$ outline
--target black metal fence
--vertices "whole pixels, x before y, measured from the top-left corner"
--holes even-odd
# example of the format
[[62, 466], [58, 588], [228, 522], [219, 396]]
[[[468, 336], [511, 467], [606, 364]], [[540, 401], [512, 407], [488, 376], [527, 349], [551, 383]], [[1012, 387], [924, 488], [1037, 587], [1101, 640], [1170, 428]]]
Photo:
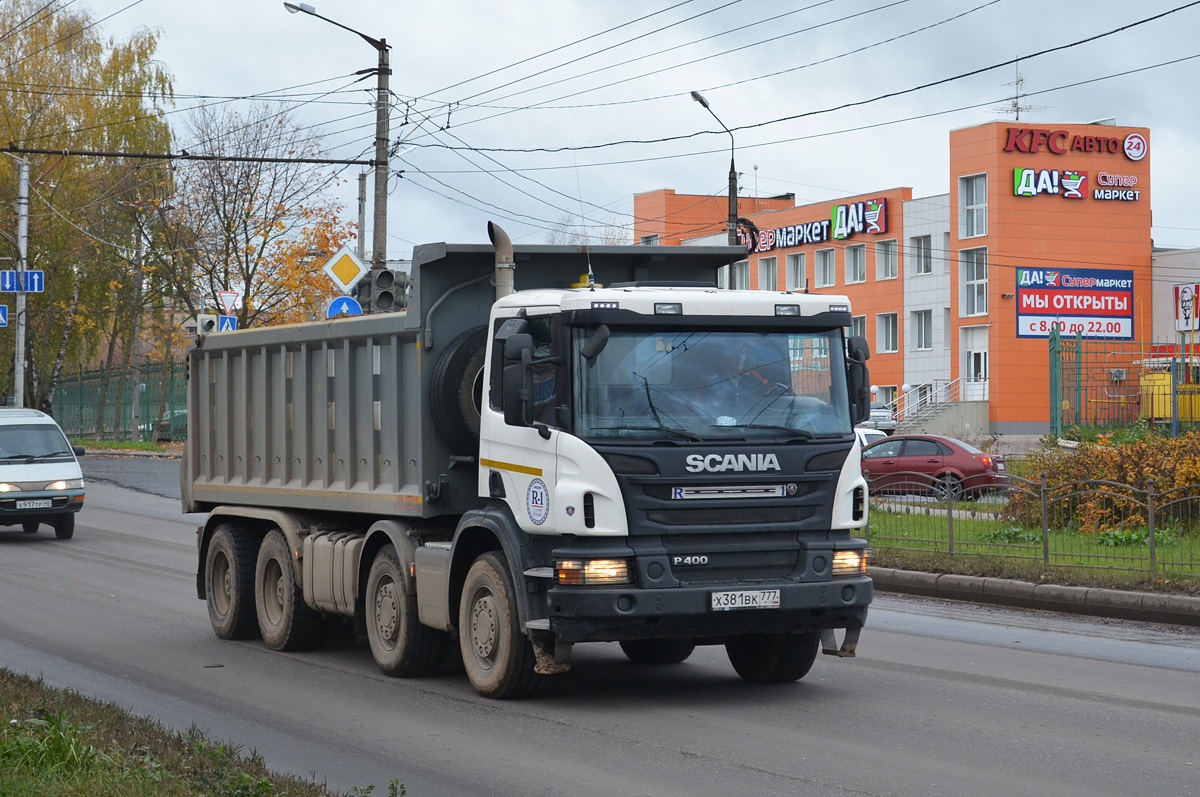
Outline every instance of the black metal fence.
[[[100, 369], [80, 372], [60, 380], [53, 402], [53, 415], [66, 434], [73, 439], [161, 441], [185, 439], [187, 426], [186, 409], [185, 362], [145, 364], [139, 369]], [[138, 398], [138, 417], [135, 423], [133, 412], [135, 390]]]
[[1049, 485], [1044, 475], [1037, 481], [1009, 475], [998, 484], [991, 475], [949, 484], [919, 473], [902, 473], [871, 481], [868, 538], [874, 547], [901, 550], [934, 552], [956, 556], [984, 556], [1026, 560], [1060, 568], [1133, 571], [1161, 575], [1200, 575], [1200, 484], [1157, 489], [1152, 479], [1145, 490], [1101, 479]]

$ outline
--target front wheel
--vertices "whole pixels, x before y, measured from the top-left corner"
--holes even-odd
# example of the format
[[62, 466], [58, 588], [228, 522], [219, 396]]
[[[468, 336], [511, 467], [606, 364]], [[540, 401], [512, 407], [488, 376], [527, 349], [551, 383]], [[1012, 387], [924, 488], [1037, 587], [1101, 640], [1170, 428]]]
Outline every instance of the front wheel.
[[506, 559], [499, 552], [488, 552], [476, 559], [466, 576], [460, 604], [458, 632], [464, 667], [470, 681], [479, 694], [486, 697], [504, 699], [525, 697], [532, 694], [540, 684], [541, 677], [534, 672], [535, 658], [530, 640], [521, 632], [514, 592]]
[[939, 478], [935, 486], [935, 491], [938, 498], [942, 500], [958, 500], [962, 494], [963, 490], [961, 482], [952, 474], [945, 474]]
[[638, 664], [653, 665], [674, 664], [683, 662], [692, 654], [696, 646], [692, 639], [648, 639], [646, 640], [624, 640], [619, 643], [622, 650], [631, 663]]
[[75, 513], [56, 515], [53, 525], [57, 539], [63, 540], [72, 539], [75, 527]]
[[367, 635], [374, 659], [383, 673], [395, 677], [407, 677], [432, 674], [439, 668], [448, 635], [419, 624], [415, 592], [407, 587], [408, 583], [394, 546], [388, 545], [379, 551], [372, 564], [367, 583], [366, 606]]
[[807, 674], [815, 660], [819, 646], [819, 632], [814, 631], [800, 634], [759, 634], [737, 637], [726, 644], [727, 655], [736, 672], [743, 680], [753, 683], [781, 683], [799, 680]]
[[254, 590], [258, 624], [264, 641], [269, 648], [280, 651], [312, 650], [319, 642], [324, 629], [320, 615], [304, 603], [301, 589], [295, 582], [289, 546], [282, 532], [276, 529], [265, 535], [260, 548], [255, 571]]

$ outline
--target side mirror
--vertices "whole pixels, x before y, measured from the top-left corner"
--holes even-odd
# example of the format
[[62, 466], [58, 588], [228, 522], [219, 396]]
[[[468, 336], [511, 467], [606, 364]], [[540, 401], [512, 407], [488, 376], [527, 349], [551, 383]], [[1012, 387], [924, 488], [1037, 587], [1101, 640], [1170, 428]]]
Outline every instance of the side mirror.
[[504, 350], [503, 354], [505, 361], [514, 362], [524, 362], [532, 359], [533, 342], [532, 337], [529, 333], [516, 333], [504, 338]]
[[71, 447], [73, 452], [76, 457], [80, 457], [85, 455], [86, 451], [85, 447], [81, 445], [75, 445]]
[[527, 385], [528, 369], [523, 363], [513, 363], [505, 366], [503, 370], [503, 412], [506, 425], [514, 426], [529, 426], [532, 420], [526, 416], [525, 407], [529, 406]]
[[847, 341], [847, 346], [848, 356], [852, 359], [865, 363], [870, 357], [869, 346], [865, 337], [859, 336], [850, 336]]

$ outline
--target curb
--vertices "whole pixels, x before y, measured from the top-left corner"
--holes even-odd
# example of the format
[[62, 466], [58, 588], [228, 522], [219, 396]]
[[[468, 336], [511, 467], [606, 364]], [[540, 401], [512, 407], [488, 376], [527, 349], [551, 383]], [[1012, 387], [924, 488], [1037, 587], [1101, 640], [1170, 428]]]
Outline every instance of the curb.
[[180, 459], [182, 455], [178, 453], [168, 452], [158, 452], [131, 450], [109, 449], [87, 449], [85, 446], [85, 456], [99, 457], [102, 456], [112, 456], [142, 458], [167, 458]]
[[948, 599], [1113, 618], [1194, 626], [1200, 626], [1200, 598], [1191, 596], [1033, 583], [1013, 580], [868, 567], [868, 572], [877, 590]]

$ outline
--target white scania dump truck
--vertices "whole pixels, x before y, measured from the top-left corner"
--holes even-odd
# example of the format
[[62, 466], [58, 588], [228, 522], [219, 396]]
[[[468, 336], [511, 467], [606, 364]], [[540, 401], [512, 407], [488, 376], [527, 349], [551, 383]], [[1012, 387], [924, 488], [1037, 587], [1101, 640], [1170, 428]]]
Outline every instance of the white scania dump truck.
[[274, 650], [304, 650], [333, 637], [364, 634], [383, 673], [409, 677], [435, 672], [458, 657], [477, 692], [497, 699], [530, 695], [544, 676], [568, 670], [574, 643], [616, 640], [632, 662], [683, 662], [697, 645], [724, 645], [735, 672], [751, 682], [791, 681], [805, 676], [819, 651], [852, 657], [872, 596], [865, 541], [854, 536], [867, 523], [867, 498], [853, 426], [869, 414], [866, 341], [844, 336], [852, 317], [845, 297], [716, 289], [717, 269], [745, 256], [742, 247], [512, 247], [501, 230], [488, 226], [494, 246], [433, 244], [415, 248], [407, 311], [208, 335], [189, 353], [187, 446], [181, 472], [184, 511], [208, 513], [198, 532], [197, 590], [221, 639], [261, 638]]

